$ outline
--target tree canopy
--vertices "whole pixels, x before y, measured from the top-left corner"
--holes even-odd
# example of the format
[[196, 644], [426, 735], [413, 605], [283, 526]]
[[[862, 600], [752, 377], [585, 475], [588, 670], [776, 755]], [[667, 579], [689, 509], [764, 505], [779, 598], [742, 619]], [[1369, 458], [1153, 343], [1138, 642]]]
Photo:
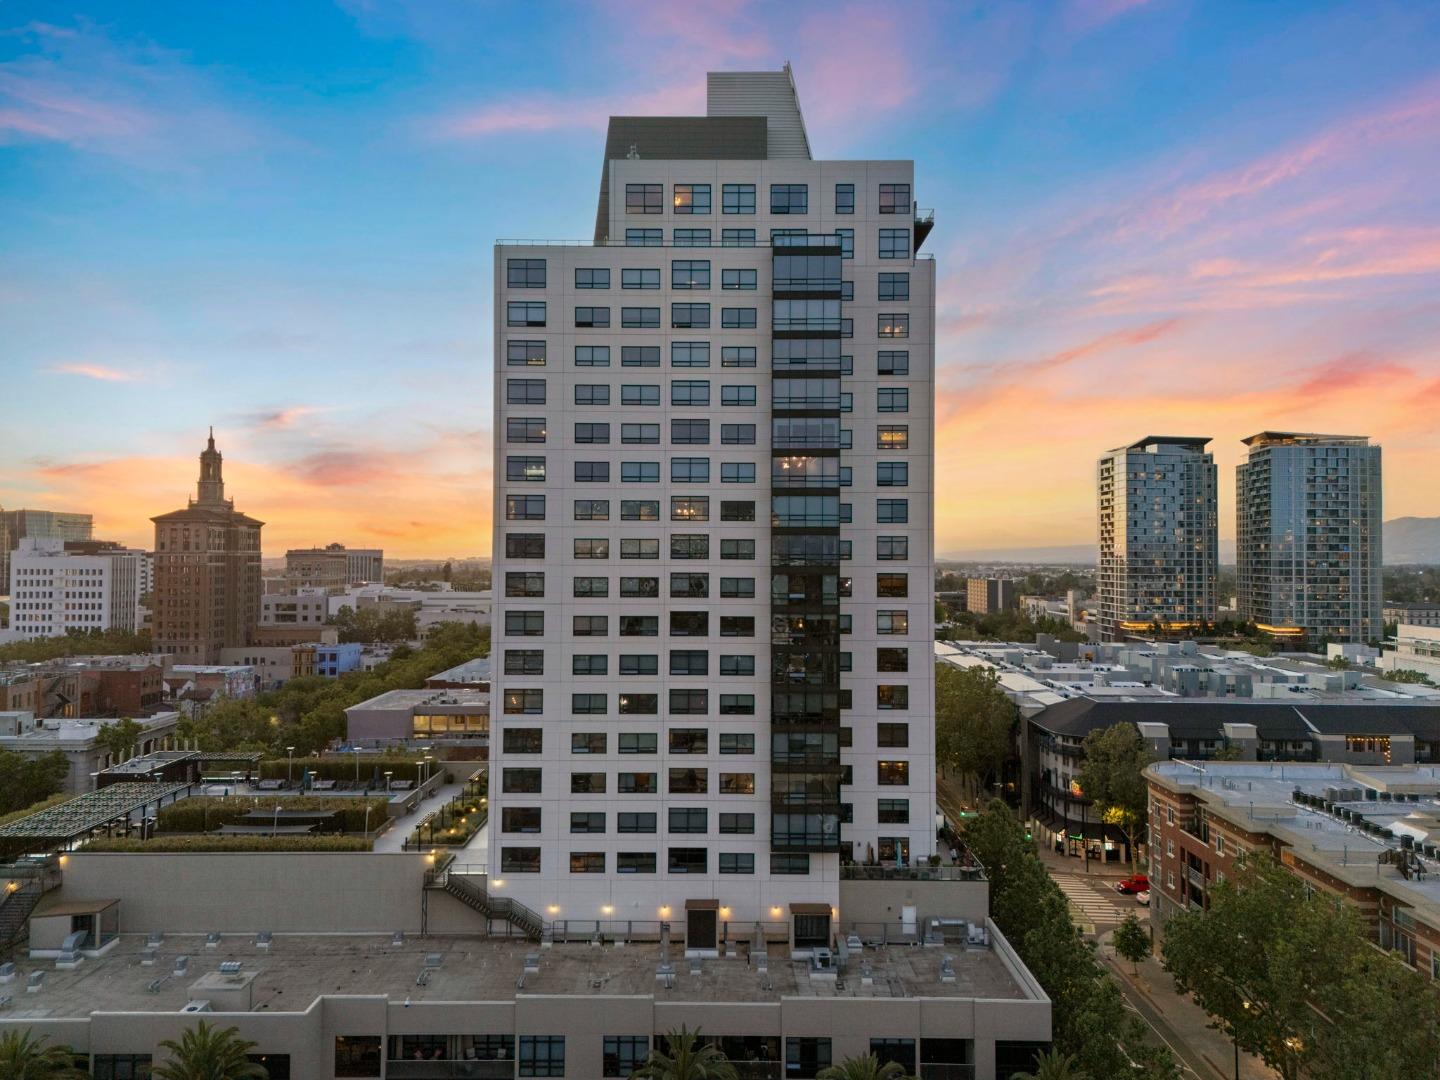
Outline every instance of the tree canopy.
[[126, 655], [152, 652], [152, 641], [149, 632], [134, 633], [117, 629], [105, 630], [83, 630], [72, 628], [63, 635], [29, 639], [0, 645], [0, 662], [38, 663], [73, 656], [104, 655]]
[[1440, 1063], [1440, 993], [1431, 981], [1371, 946], [1357, 912], [1339, 897], [1311, 892], [1298, 877], [1266, 855], [1252, 855], [1243, 860], [1230, 878], [1211, 887], [1208, 909], [1178, 913], [1168, 923], [1161, 953], [1179, 988], [1190, 993], [1240, 1047], [1259, 1056], [1286, 1080], [1361, 1080], [1368, 1077], [1434, 1076]]
[[1000, 688], [998, 675], [993, 669], [980, 666], [961, 668], [948, 663], [937, 663], [935, 691], [936, 755], [940, 763], [959, 772], [971, 798], [979, 797], [988, 778], [998, 772], [1012, 750], [1012, 734], [1017, 716], [1016, 708]]
[[24, 809], [61, 791], [69, 771], [69, 763], [64, 753], [58, 750], [34, 757], [7, 750], [0, 749], [0, 815]]
[[332, 621], [338, 630], [339, 641], [343, 643], [364, 642], [407, 642], [415, 639], [418, 633], [415, 611], [409, 607], [388, 605], [364, 605], [358, 611], [347, 605], [340, 607]]

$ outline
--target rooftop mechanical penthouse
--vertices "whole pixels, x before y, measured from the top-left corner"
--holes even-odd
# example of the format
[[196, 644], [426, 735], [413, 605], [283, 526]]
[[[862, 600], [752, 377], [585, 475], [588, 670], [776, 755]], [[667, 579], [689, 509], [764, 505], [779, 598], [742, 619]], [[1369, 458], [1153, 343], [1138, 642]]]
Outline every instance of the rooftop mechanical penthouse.
[[715, 906], [737, 920], [806, 918], [835, 905], [844, 861], [914, 864], [936, 850], [932, 738], [934, 261], [920, 254], [933, 216], [917, 209], [912, 161], [814, 161], [789, 68], [777, 73], [710, 73], [706, 117], [611, 117], [593, 242], [503, 241], [495, 248], [495, 715], [492, 720], [490, 887], [551, 918], [649, 918], [684, 910], [687, 948], [714, 948]]

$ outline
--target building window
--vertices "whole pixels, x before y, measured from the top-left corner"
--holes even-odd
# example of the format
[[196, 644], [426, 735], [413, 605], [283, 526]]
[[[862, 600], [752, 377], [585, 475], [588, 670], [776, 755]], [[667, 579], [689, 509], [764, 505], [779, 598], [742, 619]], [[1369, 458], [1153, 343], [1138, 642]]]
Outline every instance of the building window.
[[722, 387], [722, 398], [721, 405], [726, 406], [755, 406], [757, 402], [757, 388], [753, 385], [727, 385]]
[[507, 379], [507, 404], [545, 404], [546, 398], [546, 387], [544, 379]]
[[679, 848], [673, 847], [668, 850], [667, 871], [672, 874], [703, 874], [707, 872], [708, 864], [708, 853], [706, 848]]
[[[341, 1035], [335, 1037], [334, 1073], [336, 1077], [379, 1077], [382, 1071], [381, 1048], [381, 1037], [364, 1035]], [[148, 1072], [133, 1074], [148, 1076]], [[146, 1055], [147, 1065], [150, 1058]], [[96, 1075], [101, 1075], [98, 1069]]]
[[621, 538], [620, 543], [620, 559], [625, 560], [654, 560], [659, 558], [659, 548], [660, 542], [658, 538]]
[[664, 213], [664, 189], [662, 184], [631, 183], [626, 185], [625, 204], [627, 214], [659, 215]]
[[505, 596], [510, 597], [543, 597], [545, 577], [543, 572], [527, 571], [529, 572], [506, 572], [505, 579]]
[[752, 463], [722, 463], [721, 472], [721, 483], [737, 483], [752, 484], [756, 482], [756, 465]]
[[506, 611], [505, 616], [505, 630], [507, 636], [543, 636], [544, 611]]
[[770, 210], [772, 214], [804, 214], [808, 212], [808, 187], [804, 184], [772, 184], [770, 190]]
[[754, 875], [755, 857], [753, 853], [747, 852], [742, 853], [726, 852], [720, 852], [718, 858], [718, 873], [723, 874], [739, 874]]
[[756, 445], [756, 424], [721, 424], [721, 445]]
[[544, 559], [545, 555], [545, 539], [544, 534], [512, 533], [506, 535], [506, 557], [511, 559], [534, 558]]
[[915, 1040], [900, 1038], [870, 1038], [870, 1052], [883, 1064], [893, 1062], [900, 1066], [906, 1075], [914, 1074], [916, 1066]]
[[577, 422], [574, 426], [574, 441], [578, 444], [608, 444], [610, 440], [609, 423]]
[[539, 873], [541, 866], [541, 849], [537, 847], [501, 847], [501, 868], [504, 873]]
[[610, 268], [575, 268], [575, 289], [610, 289]]
[[506, 482], [544, 482], [546, 473], [546, 459], [542, 456], [509, 456], [506, 460]]
[[673, 211], [676, 215], [707, 215], [711, 213], [711, 186], [707, 184], [676, 184], [674, 188]]
[[[720, 556], [722, 560], [728, 559], [739, 560], [755, 560], [755, 540], [721, 539], [720, 546]], [[753, 481], [755, 467], [751, 466], [751, 483]]]
[[654, 754], [658, 752], [658, 737], [654, 732], [648, 733], [620, 733], [617, 741], [619, 754]]
[[753, 835], [755, 831], [755, 815], [751, 813], [720, 813], [719, 818], [719, 833], [723, 835]]
[[[656, 874], [657, 857], [655, 852], [619, 852], [617, 855], [616, 874]], [[620, 828], [620, 832], [655, 833], [655, 813], [647, 814], [619, 814], [620, 818], [648, 819], [649, 828], [637, 827], [629, 829]], [[642, 820], [639, 824], [647, 823]]]
[[[523, 1036], [519, 1037], [519, 1077], [563, 1077], [565, 1073], [565, 1038], [561, 1036]], [[643, 185], [648, 187], [660, 185]]]
[[514, 327], [544, 327], [546, 323], [546, 305], [544, 301], [507, 301], [507, 326]]
[[909, 761], [882, 760], [877, 762], [877, 784], [881, 786], [908, 786]]
[[754, 715], [755, 709], [755, 696], [751, 694], [721, 694], [719, 700], [719, 711], [721, 715]]
[[756, 213], [756, 192], [754, 184], [723, 184], [722, 189], [722, 213], [728, 215], [752, 215]]
[[[904, 450], [909, 448], [908, 431], [908, 425], [882, 425], [877, 428], [877, 448], [883, 450]], [[908, 398], [906, 402], [908, 408]]]
[[908, 229], [880, 229], [879, 234], [879, 245], [878, 258], [883, 259], [908, 259], [910, 255], [910, 234]]
[[877, 508], [876, 522], [880, 524], [901, 524], [908, 523], [908, 499], [879, 499], [876, 504]]
[[605, 1036], [603, 1040], [602, 1072], [605, 1079], [628, 1077], [646, 1061], [649, 1051], [649, 1038], [643, 1034], [638, 1036]]
[[575, 367], [610, 367], [610, 346], [575, 346]]
[[576, 328], [608, 328], [610, 324], [610, 311], [609, 307], [587, 306], [578, 306], [574, 308], [575, 324]]
[[877, 374], [883, 376], [909, 376], [909, 354], [907, 350], [880, 350], [877, 354]]
[[903, 799], [878, 799], [877, 804], [877, 819], [879, 824], [909, 824], [909, 800]]
[[908, 338], [910, 325], [908, 313], [878, 313], [877, 318], [877, 336], [881, 338]]
[[722, 271], [722, 290], [755, 291], [758, 286], [757, 271], [753, 269], [727, 269]]
[[[810, 867], [809, 854], [771, 853], [770, 858], [770, 871], [772, 875], [808, 875]], [[828, 943], [828, 918], [825, 918], [827, 932], [824, 936], [824, 940]], [[797, 935], [799, 922], [802, 917], [797, 917]]]
[[728, 228], [722, 230], [722, 247], [754, 247], [756, 243], [756, 231], [752, 229]]
[[521, 339], [507, 340], [507, 366], [540, 367], [546, 364], [547, 347], [545, 340]]
[[903, 635], [908, 634], [908, 611], [901, 609], [877, 611], [877, 634], [884, 635]]
[[[569, 873], [588, 873], [601, 874], [605, 873], [605, 856], [603, 852], [570, 852]], [[600, 814], [602, 826], [599, 831], [603, 833], [603, 820], [604, 814]], [[573, 827], [573, 820], [576, 815], [572, 815], [572, 832], [576, 831]]]
[[911, 190], [910, 184], [888, 183], [879, 185], [879, 202], [878, 213], [891, 215], [908, 214], [912, 209]]
[[657, 247], [663, 246], [663, 230], [659, 228], [626, 228], [625, 240], [626, 246]]
[[854, 229], [844, 228], [842, 229], [836, 229], [835, 232], [840, 242], [842, 259], [854, 259]]
[[711, 247], [711, 231], [707, 228], [702, 229], [696, 228], [675, 228], [673, 232], [673, 246], [678, 248], [689, 247]]
[[502, 812], [502, 824], [501, 831], [505, 833], [537, 833], [541, 832], [542, 812], [540, 808], [520, 807], [505, 807]]
[[[722, 655], [720, 658], [719, 671], [720, 676], [753, 676], [755, 672], [755, 657], [747, 655]], [[735, 750], [725, 750], [725, 737], [721, 736], [722, 753], [731, 752], [740, 752]]]
[[908, 413], [909, 389], [904, 387], [882, 387], [877, 389], [877, 411], [883, 413]]
[[574, 404], [578, 406], [601, 406], [610, 404], [610, 386], [606, 384], [575, 384], [574, 389]]
[[660, 270], [656, 268], [627, 268], [622, 270], [621, 278], [623, 290], [660, 290]]
[[711, 278], [710, 262], [706, 260], [671, 260], [672, 278], [671, 287], [675, 290], [709, 290]]
[[835, 214], [840, 215], [853, 215], [855, 211], [855, 185], [851, 183], [835, 184]]
[[708, 830], [708, 811], [704, 808], [670, 808], [669, 813], [669, 832], [673, 834], [705, 834]]
[[710, 516], [709, 511], [709, 497], [703, 496], [671, 496], [670, 515], [672, 521], [708, 521]]
[[699, 329], [710, 328], [710, 305], [706, 303], [681, 303], [671, 304], [671, 316], [672, 328], [691, 329]]
[[504, 655], [504, 672], [509, 675], [542, 675], [544, 670], [544, 655], [543, 650], [514, 650], [506, 649]]
[[628, 406], [658, 406], [660, 402], [660, 386], [652, 384], [624, 384], [621, 388], [621, 404]]
[[656, 307], [622, 307], [622, 328], [660, 328], [660, 309]]
[[546, 288], [546, 263], [544, 259], [532, 258], [508, 258], [507, 263], [507, 288]]
[[886, 487], [903, 487], [908, 486], [908, 462], [877, 462], [877, 486]]
[[[100, 1054], [93, 1054], [93, 1076], [99, 1080], [147, 1080], [151, 1076], [152, 1054]], [[380, 1075], [377, 1054], [372, 1072], [340, 1072], [341, 1056], [341, 1041], [347, 1037], [338, 1037], [336, 1051], [336, 1076], [355, 1076], [376, 1077]]]
[[882, 301], [891, 300], [910, 300], [909, 277], [909, 272], [883, 272], [879, 274], [878, 289], [878, 299]]

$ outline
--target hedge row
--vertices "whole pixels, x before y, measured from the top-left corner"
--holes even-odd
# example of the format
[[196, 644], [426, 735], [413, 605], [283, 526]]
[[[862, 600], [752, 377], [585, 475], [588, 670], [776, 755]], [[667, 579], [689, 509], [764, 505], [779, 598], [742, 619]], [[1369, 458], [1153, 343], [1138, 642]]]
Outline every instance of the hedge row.
[[[292, 779], [298, 784], [307, 768], [313, 778], [348, 782], [353, 784], [356, 780], [357, 764], [352, 754], [344, 758], [296, 758], [292, 760], [281, 758], [263, 760], [258, 768], [261, 779]], [[359, 782], [363, 784], [372, 780], [378, 771], [383, 786], [383, 775], [387, 770], [393, 773], [392, 780], [411, 780], [419, 783], [422, 763], [417, 757], [375, 756], [361, 754], [358, 761]], [[435, 764], [432, 760], [430, 767], [433, 772]]]
[[205, 796], [189, 798], [162, 808], [157, 815], [157, 830], [162, 833], [200, 833], [218, 830], [222, 826], [237, 823], [253, 810], [272, 811], [278, 806], [281, 810], [340, 811], [343, 832], [363, 832], [366, 828], [366, 809], [369, 808], [369, 828], [373, 833], [386, 819], [386, 800], [380, 797], [366, 798], [286, 796], [230, 796], [222, 798]]
[[96, 853], [196, 853], [211, 852], [264, 853], [287, 852], [354, 852], [371, 850], [372, 841], [359, 837], [333, 836], [284, 836], [273, 838], [258, 836], [218, 836], [201, 835], [161, 837], [147, 841], [134, 838], [114, 838], [91, 841], [81, 850]]
[[[481, 804], [478, 797], [461, 795], [452, 799], [414, 829], [408, 839], [408, 846], [419, 847], [432, 846], [462, 846], [468, 843], [488, 820], [488, 812]], [[448, 831], [453, 828], [457, 831], [453, 835]]]

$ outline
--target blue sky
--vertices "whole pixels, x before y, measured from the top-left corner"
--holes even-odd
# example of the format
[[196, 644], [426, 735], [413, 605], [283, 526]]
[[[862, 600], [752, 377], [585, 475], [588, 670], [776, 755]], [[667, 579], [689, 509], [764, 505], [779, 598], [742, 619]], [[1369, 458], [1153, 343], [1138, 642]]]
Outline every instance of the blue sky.
[[499, 237], [585, 238], [591, 233], [605, 117], [611, 113], [701, 113], [705, 70], [771, 68], [791, 60], [817, 157], [915, 157], [919, 202], [938, 209], [940, 455], [972, 480], [937, 511], [940, 551], [1091, 541], [1094, 456], [1155, 429], [1214, 436], [1222, 471], [1222, 532], [1239, 439], [1264, 426], [1363, 431], [1385, 442], [1387, 515], [1440, 513], [1434, 463], [1440, 427], [1440, 6], [1408, 3], [1211, 4], [1126, 0], [1041, 4], [516, 4], [340, 2], [4, 4], [0, 21], [0, 504], [94, 510], [102, 534], [143, 543], [150, 516], [181, 504], [208, 424], [214, 423], [238, 504], [267, 521], [266, 550], [337, 539], [432, 556], [488, 552], [491, 245]]

